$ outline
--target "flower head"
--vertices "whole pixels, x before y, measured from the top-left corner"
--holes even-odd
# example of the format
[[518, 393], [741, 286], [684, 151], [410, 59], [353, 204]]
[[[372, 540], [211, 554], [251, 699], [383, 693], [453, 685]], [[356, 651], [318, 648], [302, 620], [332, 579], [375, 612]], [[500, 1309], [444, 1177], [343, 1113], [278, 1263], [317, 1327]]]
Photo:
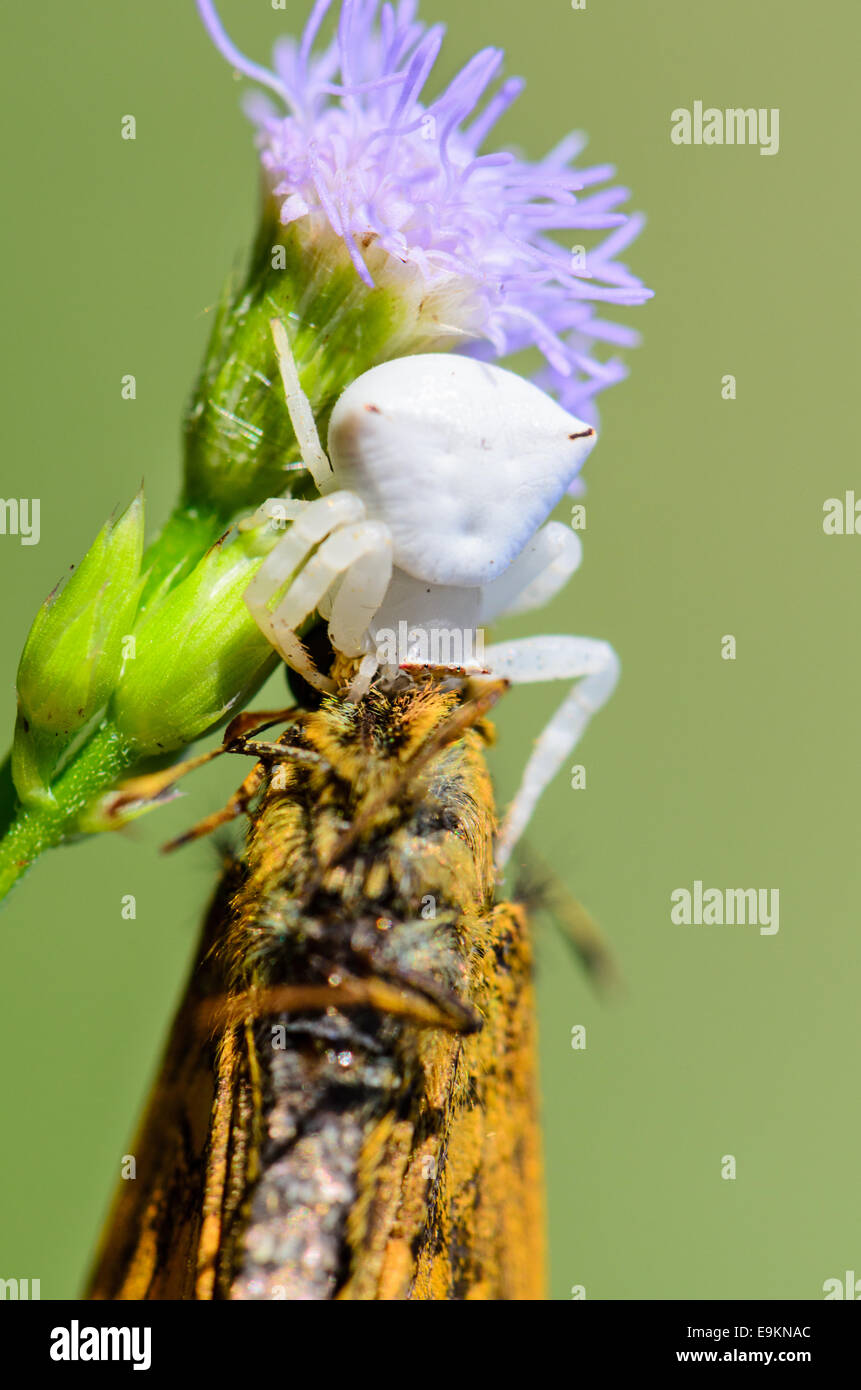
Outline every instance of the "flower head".
[[[652, 295], [617, 257], [638, 234], [643, 219], [618, 210], [629, 194], [623, 187], [605, 186], [615, 171], [609, 166], [575, 168], [586, 138], [572, 134], [541, 160], [532, 163], [510, 152], [483, 152], [491, 129], [523, 89], [521, 79], [510, 78], [491, 90], [504, 62], [501, 49], [479, 51], [437, 98], [422, 100], [445, 33], [441, 25], [427, 28], [416, 19], [417, 0], [342, 0], [335, 36], [327, 45], [317, 41], [332, 0], [316, 0], [301, 40], [283, 37], [275, 46], [272, 72], [249, 61], [230, 43], [210, 0], [196, 2], [214, 43], [233, 66], [278, 97], [279, 105], [257, 91], [247, 106], [257, 127], [261, 161], [283, 225], [304, 224], [315, 240], [326, 227], [346, 246], [357, 276], [369, 286], [418, 273], [423, 307], [468, 351], [494, 358], [537, 346], [547, 364], [540, 383], [558, 394], [567, 408], [589, 420], [593, 395], [626, 374], [620, 359], [600, 360], [596, 345], [631, 346], [638, 340], [631, 330], [597, 317], [594, 304], [636, 305]], [[588, 254], [556, 239], [581, 233], [609, 232]]]

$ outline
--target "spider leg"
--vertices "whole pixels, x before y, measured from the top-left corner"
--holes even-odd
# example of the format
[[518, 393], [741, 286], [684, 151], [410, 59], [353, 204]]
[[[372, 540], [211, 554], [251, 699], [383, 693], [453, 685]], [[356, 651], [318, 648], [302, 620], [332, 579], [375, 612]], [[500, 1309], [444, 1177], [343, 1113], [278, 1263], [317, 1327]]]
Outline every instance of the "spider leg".
[[347, 644], [346, 655], [358, 655], [362, 652], [361, 638], [387, 587], [391, 566], [391, 540], [387, 527], [375, 522], [362, 522], [342, 527], [330, 534], [296, 577], [271, 616], [271, 631], [276, 645], [286, 661], [318, 689], [333, 691], [334, 683], [317, 672], [296, 634], [305, 619], [316, 610], [335, 582], [343, 577], [333, 606], [329, 629], [332, 646], [343, 651], [342, 641]]
[[315, 688], [331, 691], [335, 687], [317, 672], [294, 629], [299, 623], [289, 627], [277, 620], [270, 606], [284, 585], [299, 569], [311, 551], [341, 526], [365, 520], [365, 508], [360, 499], [350, 492], [338, 492], [308, 504], [263, 562], [245, 591], [244, 599], [257, 625], [286, 662], [302, 674]]
[[346, 698], [350, 703], [358, 703], [369, 690], [371, 683], [379, 668], [379, 662], [376, 654], [368, 654], [363, 657], [355, 676], [349, 687]]
[[531, 541], [499, 578], [484, 586], [481, 597], [480, 622], [491, 622], [499, 616], [520, 613], [545, 604], [560, 591], [579, 567], [582, 559], [582, 545], [578, 535], [567, 526], [559, 522], [549, 522], [538, 531]]
[[329, 636], [334, 648], [348, 656], [360, 656], [365, 650], [364, 640], [368, 627], [383, 601], [391, 580], [393, 543], [389, 528], [382, 523], [368, 522], [362, 526], [354, 528], [355, 554], [334, 599], [329, 622]]
[[243, 532], [248, 531], [270, 521], [279, 530], [288, 523], [297, 520], [310, 503], [300, 499], [273, 497], [265, 500], [255, 512], [238, 523], [238, 531]]
[[332, 531], [343, 525], [362, 521], [366, 515], [364, 505], [355, 494], [343, 491], [318, 499], [306, 505], [288, 530], [265, 559], [245, 591], [244, 598], [256, 621], [266, 630], [261, 621], [261, 615], [268, 614], [268, 605], [282, 586], [301, 565], [311, 551]]
[[310, 402], [301, 385], [289, 338], [283, 323], [277, 319], [271, 319], [270, 326], [289, 415], [304, 464], [320, 492], [331, 483], [333, 476], [332, 466], [321, 444]]
[[524, 770], [520, 786], [506, 813], [497, 840], [496, 862], [499, 871], [504, 867], [531, 817], [541, 795], [575, 747], [593, 714], [603, 706], [613, 693], [619, 677], [620, 665], [615, 650], [605, 641], [565, 635], [529, 638], [491, 646], [487, 651], [487, 660], [494, 677], [502, 677], [514, 684], [574, 679], [578, 682], [538, 738]]

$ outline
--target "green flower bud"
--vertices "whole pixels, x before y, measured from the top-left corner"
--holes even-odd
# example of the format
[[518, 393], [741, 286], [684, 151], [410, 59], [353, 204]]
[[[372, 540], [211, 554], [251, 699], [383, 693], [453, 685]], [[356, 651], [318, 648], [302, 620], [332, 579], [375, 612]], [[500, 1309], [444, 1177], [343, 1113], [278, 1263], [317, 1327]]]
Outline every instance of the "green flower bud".
[[140, 493], [117, 521], [107, 521], [75, 573], [49, 596], [37, 615], [26, 642], [18, 670], [17, 683], [19, 711], [12, 757], [13, 778], [20, 799], [27, 805], [53, 806], [54, 799], [49, 782], [74, 735], [107, 705], [122, 670], [125, 639], [132, 631], [141, 590], [140, 570], [143, 545], [144, 514], [143, 499]]
[[253, 694], [276, 664], [278, 656], [253, 620], [242, 595], [280, 533], [271, 523], [217, 541], [189, 575], [150, 606], [136, 629], [134, 659], [128, 660], [109, 711], [121, 735], [143, 756], [176, 750], [197, 739]]

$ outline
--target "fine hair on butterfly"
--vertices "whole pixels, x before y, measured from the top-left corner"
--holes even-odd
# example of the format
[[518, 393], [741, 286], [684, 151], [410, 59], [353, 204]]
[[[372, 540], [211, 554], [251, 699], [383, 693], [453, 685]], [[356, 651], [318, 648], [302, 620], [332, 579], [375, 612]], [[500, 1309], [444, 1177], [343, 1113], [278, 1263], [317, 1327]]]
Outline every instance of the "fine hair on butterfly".
[[[491, 733], [487, 718], [506, 686], [491, 682], [469, 698], [429, 680], [392, 693], [372, 688], [361, 702], [325, 698], [318, 708], [244, 712], [229, 725], [220, 749], [126, 785], [124, 795], [147, 801], [192, 767], [226, 754], [259, 759], [229, 804], [172, 843], [186, 843], [247, 812], [245, 851], [226, 862], [146, 1113], [132, 1148], [137, 1166], [135, 1181], [121, 1181], [92, 1275], [88, 1297], [115, 1300], [531, 1300], [544, 1297], [543, 1200], [537, 1098], [531, 933], [527, 914], [518, 903], [495, 902], [493, 878], [493, 799], [483, 752]], [[266, 728], [287, 724], [274, 743], [259, 737]]]
[[[309, 402], [302, 389], [285, 325], [275, 318], [271, 326], [289, 414], [303, 463], [321, 495], [312, 501], [272, 497], [240, 525], [283, 524], [286, 532], [264, 561], [244, 595], [252, 617], [287, 664], [319, 691], [335, 692], [337, 682], [316, 668], [298, 633], [316, 613], [327, 622], [331, 647], [350, 664], [346, 698], [356, 702], [374, 685], [389, 692], [420, 676], [457, 682], [503, 679], [514, 684], [562, 680], [578, 682], [536, 741], [497, 838], [496, 865], [503, 868], [545, 789], [575, 747], [590, 718], [611, 696], [620, 674], [616, 651], [604, 641], [560, 633], [483, 646], [483, 624], [544, 605], [562, 589], [581, 562], [582, 545], [572, 529], [547, 519], [579, 472], [596, 439], [595, 429], [567, 412], [540, 388], [512, 372], [467, 356], [437, 353], [394, 359], [362, 374], [342, 393], [330, 417], [327, 452], [323, 449]], [[392, 635], [400, 637], [393, 661]]]

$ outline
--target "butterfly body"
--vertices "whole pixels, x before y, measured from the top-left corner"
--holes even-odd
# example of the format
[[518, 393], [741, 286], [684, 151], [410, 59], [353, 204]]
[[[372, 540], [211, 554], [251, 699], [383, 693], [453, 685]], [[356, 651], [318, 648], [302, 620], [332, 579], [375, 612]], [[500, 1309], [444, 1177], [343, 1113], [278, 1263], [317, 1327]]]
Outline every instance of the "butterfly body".
[[334, 699], [298, 716], [279, 740], [262, 777], [243, 859], [231, 864], [210, 912], [198, 961], [137, 1146], [137, 1182], [123, 1185], [92, 1284], [95, 1297], [288, 1300], [539, 1297], [543, 1286], [541, 1170], [536, 1113], [530, 947], [521, 910], [493, 903], [491, 793], [483, 755], [485, 724], [473, 726], [468, 702], [431, 684], [394, 695], [373, 692], [358, 704]]

